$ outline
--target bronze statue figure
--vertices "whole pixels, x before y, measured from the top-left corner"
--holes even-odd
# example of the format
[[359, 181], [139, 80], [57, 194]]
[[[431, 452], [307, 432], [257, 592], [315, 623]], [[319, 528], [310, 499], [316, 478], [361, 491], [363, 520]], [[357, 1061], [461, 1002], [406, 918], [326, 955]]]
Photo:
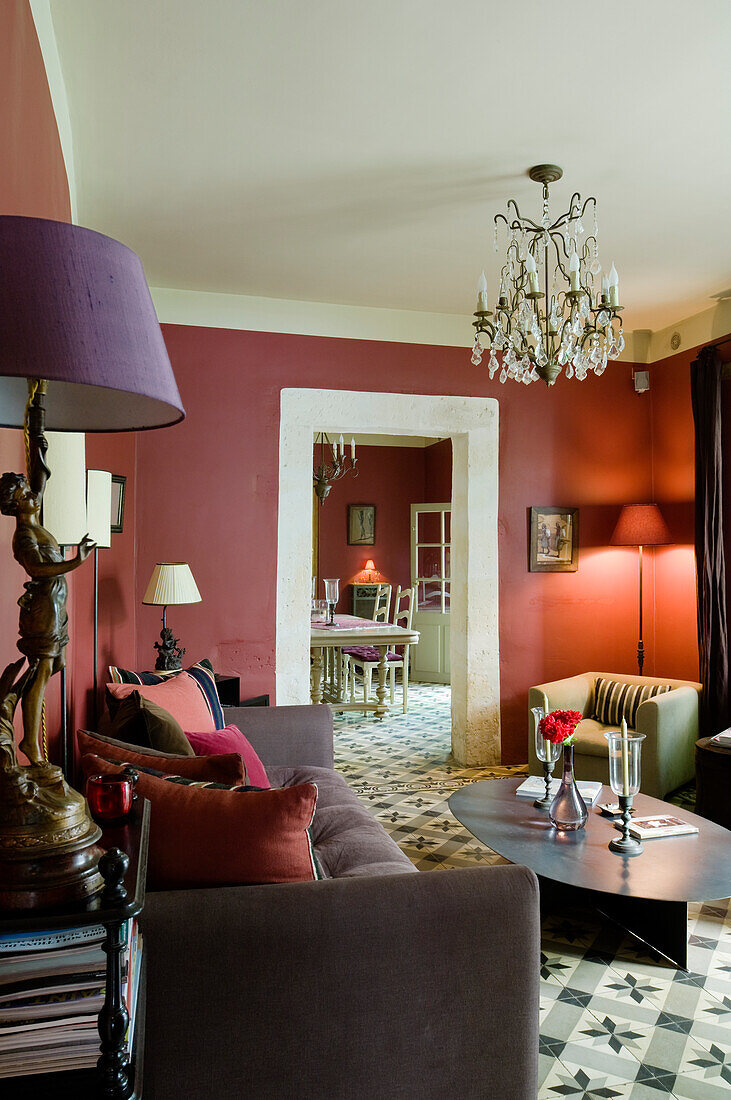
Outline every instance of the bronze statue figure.
[[[50, 472], [45, 462], [44, 409], [45, 383], [29, 382], [28, 476], [7, 472], [0, 477], [0, 513], [16, 518], [16, 527], [12, 544], [14, 556], [29, 576], [20, 603], [18, 650], [25, 656], [8, 665], [0, 677], [0, 907], [18, 908], [54, 904], [72, 897], [87, 897], [101, 887], [102, 881], [96, 867], [99, 852], [95, 845], [101, 833], [88, 814], [85, 798], [66, 784], [61, 769], [45, 760], [39, 739], [44, 695], [49, 678], [65, 666], [65, 648], [68, 642], [66, 605], [67, 589], [65, 574], [75, 569], [87, 558], [94, 544], [86, 535], [75, 558], [67, 562], [55, 538], [40, 523], [40, 511], [46, 482]], [[19, 746], [31, 762], [29, 766], [19, 765], [14, 740], [13, 716], [20, 700], [24, 734]]]
[[68, 642], [66, 605], [67, 589], [65, 574], [77, 568], [88, 556], [95, 543], [85, 536], [74, 559], [65, 560], [56, 540], [40, 523], [42, 493], [33, 492], [25, 476], [6, 472], [0, 479], [0, 514], [16, 517], [16, 528], [12, 543], [14, 557], [23, 567], [31, 579], [24, 584], [25, 592], [18, 601], [20, 608], [18, 649], [25, 654], [33, 670], [22, 696], [23, 729], [24, 734], [20, 747], [33, 764], [43, 764], [40, 742], [41, 710], [46, 686], [50, 677], [64, 667], [66, 646]]

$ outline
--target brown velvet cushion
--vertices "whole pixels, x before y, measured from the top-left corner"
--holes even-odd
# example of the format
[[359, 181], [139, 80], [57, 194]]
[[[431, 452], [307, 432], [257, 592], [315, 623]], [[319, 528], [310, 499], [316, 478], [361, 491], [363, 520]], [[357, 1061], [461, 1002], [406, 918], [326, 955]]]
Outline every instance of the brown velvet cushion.
[[129, 744], [135, 744], [178, 755], [189, 756], [196, 755], [177, 720], [162, 707], [135, 691], [119, 703], [110, 726], [110, 733], [117, 738]]
[[[308, 829], [313, 820], [317, 796], [317, 786], [307, 783], [284, 789], [245, 792], [184, 786], [139, 771], [136, 792], [151, 801], [151, 821], [148, 873], [148, 888], [152, 890], [236, 884], [310, 881], [317, 877]], [[91, 753], [82, 757], [84, 775], [120, 773], [124, 764], [111, 763]]]
[[114, 760], [140, 764], [165, 772], [174, 772], [188, 778], [220, 782], [232, 785], [246, 783], [246, 773], [241, 756], [233, 753], [199, 757], [178, 756], [162, 753], [142, 747], [128, 744], [112, 738], [83, 731], [77, 731], [77, 742], [80, 755], [92, 753]]

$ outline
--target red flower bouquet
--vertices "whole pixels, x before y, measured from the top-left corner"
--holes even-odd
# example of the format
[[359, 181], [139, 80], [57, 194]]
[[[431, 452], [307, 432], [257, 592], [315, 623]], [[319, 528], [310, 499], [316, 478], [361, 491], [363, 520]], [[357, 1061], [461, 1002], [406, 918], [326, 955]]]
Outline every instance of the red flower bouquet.
[[578, 722], [582, 720], [583, 716], [579, 711], [555, 710], [541, 719], [539, 725], [539, 732], [544, 739], [556, 744], [572, 744]]

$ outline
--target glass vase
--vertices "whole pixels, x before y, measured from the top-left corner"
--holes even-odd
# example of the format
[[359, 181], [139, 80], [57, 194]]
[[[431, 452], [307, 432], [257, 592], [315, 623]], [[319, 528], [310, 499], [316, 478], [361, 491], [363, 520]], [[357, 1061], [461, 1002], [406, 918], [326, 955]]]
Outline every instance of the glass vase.
[[532, 711], [534, 726], [535, 749], [538, 760], [542, 763], [544, 775], [545, 791], [543, 797], [535, 799], [533, 806], [542, 810], [549, 810], [553, 800], [550, 793], [551, 778], [554, 766], [560, 755], [561, 745], [543, 738], [540, 733], [540, 722], [545, 716], [545, 709], [541, 707], [533, 707]]
[[611, 788], [618, 797], [621, 810], [622, 836], [614, 839], [609, 844], [610, 850], [620, 855], [633, 856], [643, 853], [643, 847], [639, 840], [630, 835], [630, 827], [633, 798], [640, 790], [641, 768], [641, 745], [646, 735], [628, 732], [625, 721], [621, 731], [614, 731], [604, 734], [608, 741], [609, 755], [609, 775]]
[[584, 827], [588, 816], [587, 808], [578, 790], [574, 775], [574, 745], [563, 745], [563, 772], [559, 790], [550, 807], [549, 814], [550, 820], [557, 830], [564, 832], [576, 831]]

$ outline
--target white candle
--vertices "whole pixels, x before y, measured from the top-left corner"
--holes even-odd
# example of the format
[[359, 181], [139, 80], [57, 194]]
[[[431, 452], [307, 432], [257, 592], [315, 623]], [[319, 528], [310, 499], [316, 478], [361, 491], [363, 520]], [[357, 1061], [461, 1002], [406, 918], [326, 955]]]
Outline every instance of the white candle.
[[618, 288], [618, 274], [613, 262], [608, 276], [609, 298], [609, 304], [616, 307], [619, 303]]
[[609, 288], [608, 277], [606, 273], [602, 275], [601, 286], [601, 294], [602, 298], [608, 300], [609, 296]]
[[334, 441], [332, 445], [332, 449], [334, 458], [336, 461], [338, 458], [338, 446], [337, 441]]
[[529, 251], [526, 258], [526, 269], [528, 276], [528, 292], [536, 294], [539, 293], [538, 275], [536, 262], [532, 254]]
[[344, 438], [342, 433], [341, 432], [339, 439], [339, 446], [340, 452], [343, 456], [344, 454]]
[[622, 768], [622, 792], [624, 797], [629, 796], [629, 752], [628, 731], [626, 719], [623, 718], [621, 724], [621, 746]]
[[481, 312], [486, 312], [489, 310], [488, 299], [488, 293], [487, 282], [484, 270], [483, 270], [477, 284], [477, 288], [478, 294], [476, 311]]
[[351, 445], [351, 459], [354, 463], [355, 459], [355, 455], [356, 451], [354, 437], [352, 437], [350, 447]]
[[569, 278], [571, 291], [579, 291], [579, 259], [577, 251], [573, 251], [571, 255], [569, 266]]

